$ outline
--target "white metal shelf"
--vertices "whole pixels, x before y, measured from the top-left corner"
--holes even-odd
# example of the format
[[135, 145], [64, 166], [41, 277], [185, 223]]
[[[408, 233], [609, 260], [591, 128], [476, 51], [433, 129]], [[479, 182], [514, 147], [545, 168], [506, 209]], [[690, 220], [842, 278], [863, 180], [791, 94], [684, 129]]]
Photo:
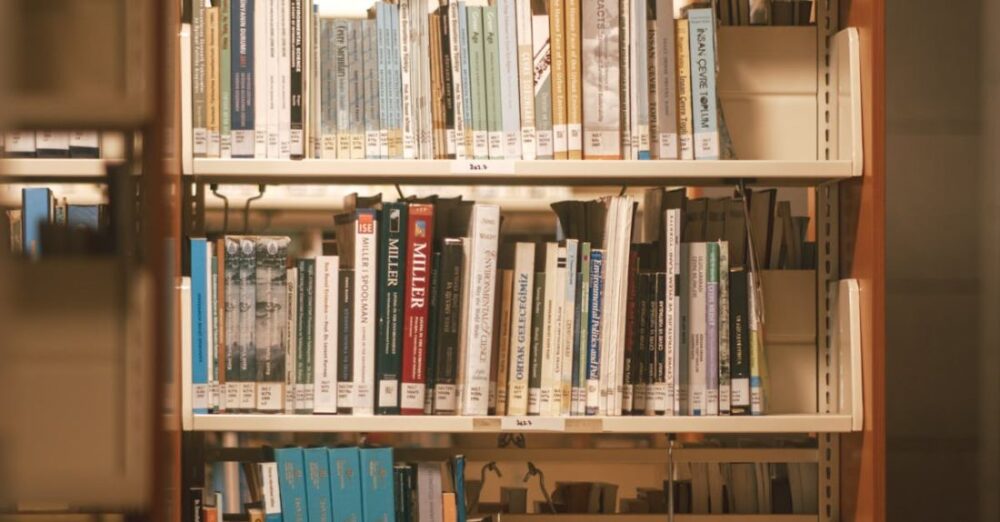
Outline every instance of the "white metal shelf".
[[708, 185], [730, 184], [741, 178], [762, 185], [785, 185], [810, 186], [855, 176], [852, 161], [738, 160], [698, 161], [667, 160], [633, 161], [539, 160], [533, 161], [507, 160], [284, 160], [194, 158], [191, 174], [202, 180], [223, 183], [347, 183], [450, 184], [454, 185], [477, 184], [521, 185], [530, 184], [593, 185], [616, 186], [626, 184], [642, 185], [663, 184]]
[[[668, 519], [666, 513], [659, 514], [512, 514], [501, 514], [498, 522], [606, 522], [610, 521], [641, 522], [661, 522]], [[674, 514], [672, 520], [676, 522], [731, 522], [735, 521], [746, 522], [815, 522], [819, 519], [818, 515], [760, 514], [724, 514], [720, 515], [700, 514]]]
[[77, 178], [84, 180], [105, 176], [106, 172], [106, 166], [110, 163], [120, 162], [120, 160], [71, 158], [6, 158], [0, 160], [0, 179], [5, 178], [9, 179], [16, 178], [19, 182], [21, 178], [27, 179], [65, 179], [73, 181]]
[[501, 425], [501, 417], [429, 416], [386, 416], [226, 414], [197, 414], [192, 416], [190, 427], [192, 431], [270, 432], [373, 432], [416, 433], [420, 432], [467, 433], [533, 432], [566, 433], [820, 433], [849, 432], [853, 428], [851, 415], [827, 414], [805, 414], [754, 416], [685, 417], [572, 417], [560, 418], [565, 424], [558, 428], [506, 429]]

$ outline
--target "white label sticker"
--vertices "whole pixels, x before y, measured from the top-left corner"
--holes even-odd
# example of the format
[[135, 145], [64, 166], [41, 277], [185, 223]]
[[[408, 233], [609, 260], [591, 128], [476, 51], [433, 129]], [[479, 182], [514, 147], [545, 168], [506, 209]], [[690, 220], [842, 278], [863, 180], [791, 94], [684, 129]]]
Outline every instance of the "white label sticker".
[[379, 385], [378, 404], [379, 407], [397, 407], [399, 402], [399, 392], [399, 381], [393, 380], [381, 380]]
[[435, 409], [439, 411], [450, 412], [456, 411], [457, 407], [457, 401], [456, 386], [448, 384], [438, 384], [435, 389]]
[[239, 407], [243, 410], [252, 410], [255, 408], [256, 394], [256, 382], [242, 382], [240, 388], [240, 394]]
[[565, 431], [565, 418], [559, 417], [551, 417], [533, 416], [529, 417], [523, 416], [509, 416], [501, 418], [501, 429], [504, 431]]
[[423, 410], [425, 401], [425, 385], [422, 383], [402, 383], [401, 406], [404, 409], [408, 409]]
[[194, 384], [192, 387], [192, 409], [207, 409], [209, 402], [209, 388], [208, 384]]
[[499, 174], [514, 175], [514, 160], [476, 160], [466, 159], [468, 160], [458, 160], [450, 162], [451, 168], [451, 173], [456, 174]]

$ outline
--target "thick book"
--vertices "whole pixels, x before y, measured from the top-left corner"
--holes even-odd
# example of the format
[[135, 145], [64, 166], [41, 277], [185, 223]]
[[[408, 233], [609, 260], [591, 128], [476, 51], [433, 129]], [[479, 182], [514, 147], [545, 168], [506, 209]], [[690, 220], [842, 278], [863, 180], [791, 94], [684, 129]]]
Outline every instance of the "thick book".
[[268, 54], [268, 47], [271, 42], [269, 27], [270, 9], [272, 0], [254, 0], [254, 5], [252, 23], [254, 27], [253, 53], [254, 69], [253, 80], [255, 84], [253, 91], [254, 100], [253, 105], [255, 114], [254, 123], [254, 157], [260, 159], [268, 159], [268, 136], [270, 89], [268, 83], [270, 79], [270, 72]]
[[565, 41], [566, 71], [566, 119], [567, 153], [568, 159], [583, 159], [583, 101], [582, 72], [583, 68], [582, 57], [582, 25], [581, 8], [584, 0], [565, 0], [565, 29], [566, 37]]
[[362, 502], [362, 483], [364, 470], [361, 468], [360, 451], [358, 447], [344, 447], [328, 449], [328, 459], [330, 475], [332, 513], [334, 522], [360, 522], [364, 520]]
[[428, 462], [417, 463], [416, 484], [416, 489], [418, 493], [418, 508], [415, 520], [421, 520], [438, 521], [442, 520], [443, 514], [441, 497], [442, 493], [442, 476], [440, 463]]
[[211, 255], [209, 244], [204, 238], [192, 238], [190, 242], [191, 290], [191, 339], [192, 412], [197, 413], [208, 413], [209, 405], [209, 325], [211, 314], [209, 298], [211, 279], [210, 275]]
[[375, 211], [371, 209], [357, 209], [355, 213], [354, 261], [355, 279], [354, 292], [353, 359], [353, 380], [354, 396], [353, 413], [359, 415], [369, 415], [374, 412], [375, 400], [375, 371], [376, 303], [377, 281], [376, 275], [377, 265], [377, 220]]
[[679, 158], [683, 160], [690, 160], [695, 159], [694, 153], [693, 116], [690, 51], [689, 34], [689, 20], [684, 18], [676, 20], [676, 60], [678, 141], [679, 149]]
[[654, 65], [653, 69], [655, 90], [656, 131], [653, 136], [654, 144], [652, 150], [656, 159], [678, 159], [677, 123], [678, 119], [677, 80], [676, 27], [673, 15], [673, 0], [652, 0], [651, 4], [655, 5], [655, 20], [650, 27], [655, 27], [653, 47]]
[[285, 366], [285, 328], [287, 324], [287, 311], [283, 305], [287, 291], [286, 283], [289, 237], [259, 237], [256, 243], [255, 286], [256, 284], [255, 307], [256, 318], [255, 325], [255, 341], [257, 368], [257, 393], [256, 410], [263, 412], [274, 412], [283, 410]]
[[409, 213], [406, 234], [406, 264], [405, 289], [403, 293], [402, 350], [402, 384], [400, 396], [401, 413], [406, 414], [422, 414], [424, 407], [426, 390], [425, 386], [427, 362], [426, 358], [428, 337], [431, 261], [434, 225], [434, 208], [432, 204], [409, 204]]
[[550, 28], [548, 8], [546, 1], [535, 0], [531, 2], [532, 20], [532, 32], [534, 83], [534, 101], [536, 149], [536, 159], [553, 159], [554, 155], [553, 132], [553, 123], [551, 65], [552, 59], [550, 43]]
[[561, 375], [558, 364], [561, 356], [561, 350], [558, 342], [561, 331], [561, 319], [558, 315], [562, 309], [563, 288], [561, 284], [565, 275], [565, 249], [560, 253], [559, 243], [549, 241], [545, 246], [544, 260], [545, 284], [543, 322], [541, 353], [541, 380], [539, 400], [540, 415], [547, 416], [553, 414], [553, 404], [558, 415], [558, 405]]
[[466, 350], [458, 355], [461, 361], [459, 373], [460, 413], [464, 415], [483, 415], [487, 414], [490, 367], [490, 354], [493, 332], [494, 294], [496, 287], [496, 267], [500, 219], [499, 208], [496, 204], [475, 204], [472, 208], [469, 223], [469, 257], [466, 261], [468, 287], [464, 289], [466, 297], [468, 317], [475, 318], [462, 325], [462, 340]]
[[206, 41], [205, 20], [206, 2], [193, 2], [191, 6], [191, 46], [192, 74], [191, 78], [192, 102], [192, 136], [193, 156], [198, 157], [205, 157], [207, 150], [206, 106]]
[[730, 319], [729, 325], [731, 390], [730, 410], [732, 415], [747, 415], [751, 414], [750, 395], [749, 295], [748, 272], [741, 267], [733, 267], [729, 273], [729, 291]]
[[618, 91], [620, 71], [619, 42], [619, 6], [617, 1], [601, 0], [583, 0], [583, 12], [603, 13], [605, 16], [584, 16], [582, 26], [583, 99], [587, 101], [583, 105], [584, 159], [620, 159], [622, 154], [620, 136], [622, 132], [619, 107], [624, 100], [620, 100]]
[[231, 119], [230, 123], [231, 155], [235, 158], [254, 158], [254, 131], [256, 124], [254, 117], [254, 107], [256, 83], [254, 76], [254, 53], [255, 49], [254, 34], [254, 0], [229, 0], [231, 4], [230, 14], [230, 37], [232, 41], [230, 48], [231, 86], [230, 109]]
[[454, 414], [457, 410], [457, 380], [460, 327], [460, 307], [464, 266], [463, 239], [444, 239], [441, 249], [441, 267], [439, 271], [440, 283], [440, 310], [437, 317], [435, 385], [434, 394], [434, 414]]
[[565, 29], [566, 19], [565, 6], [566, 0], [548, 0], [551, 70], [552, 141], [554, 159], [567, 159], [568, 144], [566, 130], [567, 112], [566, 69], [566, 33]]
[[487, 110], [488, 106], [486, 76], [486, 62], [484, 38], [483, 12], [486, 8], [482, 6], [466, 4], [467, 30], [469, 57], [469, 74], [471, 89], [473, 157], [477, 159], [489, 159]]
[[392, 448], [387, 447], [383, 448], [360, 448], [360, 470], [362, 474], [361, 491], [363, 518], [365, 522], [394, 522], [394, 514], [393, 457]]
[[604, 290], [604, 259], [605, 251], [601, 249], [592, 249], [590, 256], [590, 272], [587, 359], [586, 394], [586, 415], [598, 415], [601, 396], [600, 384], [602, 339], [601, 332]]
[[332, 522], [331, 483], [328, 449], [321, 447], [313, 447], [303, 449], [306, 500], [308, 517], [309, 522]]
[[499, 40], [497, 3], [482, 7], [483, 21], [483, 42], [485, 54], [485, 68], [486, 122], [488, 145], [488, 156], [492, 159], [504, 159], [504, 132], [502, 119], [501, 86], [503, 79], [501, 75], [500, 44]]
[[532, 327], [535, 244], [528, 242], [520, 242], [515, 245], [510, 320], [510, 337], [507, 394], [507, 415], [526, 415], [528, 411], [528, 377], [530, 354], [532, 343]]
[[287, 268], [286, 273], [287, 288], [285, 304], [287, 311], [287, 319], [285, 350], [285, 359], [287, 363], [285, 367], [285, 391], [283, 412], [287, 414], [295, 414], [297, 408], [301, 408], [304, 414], [312, 411], [305, 409], [304, 393], [303, 389], [312, 383], [299, 382], [298, 376], [304, 371], [303, 354], [298, 350], [300, 326], [305, 322], [299, 315], [299, 267]]
[[378, 278], [378, 326], [376, 342], [377, 350], [376, 365], [378, 392], [376, 412], [380, 414], [398, 414], [400, 410], [400, 386], [403, 362], [403, 343], [406, 275], [408, 209], [406, 203], [384, 203], [379, 221]]
[[[281, 482], [278, 463], [274, 462], [263, 462], [258, 464], [261, 484], [261, 495], [263, 518], [264, 522], [283, 522], [284, 518], [282, 509]], [[291, 520], [291, 514], [287, 516]]]
[[315, 260], [315, 283], [313, 307], [314, 314], [313, 345], [313, 408], [315, 413], [337, 413], [337, 384], [339, 321], [338, 304], [340, 300], [339, 291], [339, 256], [318, 256]]
[[296, 358], [294, 362], [296, 368], [295, 411], [302, 413], [313, 413], [315, 406], [315, 376], [316, 372], [315, 325], [318, 318], [316, 314], [315, 302], [316, 259], [298, 259], [296, 263], [298, 279], [298, 290], [296, 301], [296, 309], [298, 328], [295, 333], [296, 343]]
[[251, 237], [240, 237], [239, 242], [239, 293], [240, 297], [239, 306], [239, 320], [240, 328], [238, 338], [239, 366], [240, 380], [239, 407], [240, 411], [252, 411], [256, 408], [257, 386], [256, 381], [257, 377], [256, 318], [256, 240]]
[[515, 1], [517, 41], [518, 91], [519, 95], [520, 117], [521, 159], [528, 160], [534, 160], [536, 156], [536, 136], [534, 100], [534, 72], [531, 0], [512, 0]]
[[498, 41], [500, 92], [499, 109], [501, 121], [503, 154], [504, 159], [521, 159], [522, 155], [518, 55], [516, 0], [497, 0], [496, 5], [498, 25], [497, 29]]
[[278, 467], [278, 476], [281, 501], [282, 522], [306, 522], [310, 520], [307, 503], [304, 457], [302, 448], [291, 447], [274, 449], [275, 460]]
[[720, 155], [716, 82], [716, 44], [714, 11], [709, 7], [688, 10], [689, 31], [691, 88], [694, 158], [698, 160], [712, 160], [719, 159]]

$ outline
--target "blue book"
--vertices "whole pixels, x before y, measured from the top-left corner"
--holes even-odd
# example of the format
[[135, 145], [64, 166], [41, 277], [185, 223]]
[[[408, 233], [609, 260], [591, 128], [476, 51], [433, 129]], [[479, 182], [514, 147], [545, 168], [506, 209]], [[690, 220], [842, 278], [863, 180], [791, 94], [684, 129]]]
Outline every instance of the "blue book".
[[393, 461], [392, 448], [361, 448], [360, 453], [360, 464], [362, 471], [362, 484], [361, 488], [363, 504], [364, 522], [395, 522], [394, 486], [393, 481]]
[[95, 231], [99, 229], [100, 205], [68, 205], [66, 213], [67, 215], [67, 225], [71, 228], [86, 228]]
[[254, 0], [231, 0], [231, 97], [231, 157], [253, 158], [255, 145], [254, 92]]
[[41, 253], [41, 226], [52, 221], [54, 214], [54, 202], [52, 192], [47, 188], [24, 188], [22, 192], [22, 243], [24, 253], [33, 258], [39, 257]]
[[306, 497], [308, 508], [308, 518], [310, 522], [332, 522], [332, 512], [328, 448], [306, 448], [304, 452]]
[[590, 253], [590, 290], [588, 328], [589, 333], [587, 350], [586, 415], [595, 415], [599, 414], [600, 392], [600, 354], [601, 350], [600, 337], [601, 329], [600, 325], [603, 305], [604, 265], [604, 249], [592, 249]]
[[208, 342], [209, 296], [210, 272], [210, 252], [206, 238], [192, 238], [190, 241], [191, 267], [191, 344], [192, 408], [194, 413], [208, 413]]
[[717, 107], [715, 43], [716, 41], [713, 8], [701, 8], [688, 10], [691, 84], [692, 88], [693, 144], [695, 160], [719, 160], [719, 137], [717, 121]]
[[275, 450], [275, 459], [278, 465], [279, 488], [281, 500], [282, 517], [284, 522], [308, 522], [306, 499], [306, 491], [304, 473], [304, 460], [302, 448], [282, 448]]
[[465, 465], [465, 459], [464, 455], [456, 455], [452, 460], [453, 483], [455, 487], [456, 507], [456, 522], [466, 522], [467, 518], [467, 512], [465, 502], [466, 498], [464, 481]]
[[359, 449], [355, 447], [329, 449], [328, 454], [332, 510], [334, 522], [362, 522], [363, 518], [360, 461]]

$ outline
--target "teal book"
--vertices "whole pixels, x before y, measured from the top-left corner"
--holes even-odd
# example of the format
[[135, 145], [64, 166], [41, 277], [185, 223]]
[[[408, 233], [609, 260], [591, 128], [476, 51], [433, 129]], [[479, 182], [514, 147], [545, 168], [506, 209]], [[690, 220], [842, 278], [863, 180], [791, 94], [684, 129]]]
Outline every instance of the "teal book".
[[376, 343], [377, 349], [376, 367], [378, 388], [377, 414], [400, 414], [399, 392], [401, 377], [403, 334], [404, 294], [406, 269], [405, 265], [407, 237], [408, 205], [401, 202], [383, 203], [378, 225], [381, 229], [377, 235], [380, 244], [377, 250], [379, 258], [378, 283], [378, 326]]
[[458, 455], [452, 458], [452, 463], [453, 483], [455, 488], [456, 506], [456, 518], [457, 522], [466, 522], [467, 518], [467, 511], [465, 503], [465, 487], [464, 480], [466, 463], [464, 455]]
[[208, 413], [208, 387], [209, 377], [208, 372], [209, 342], [208, 338], [210, 310], [209, 298], [210, 272], [209, 264], [210, 254], [208, 243], [205, 238], [190, 238], [191, 295], [191, 365], [192, 387], [192, 408], [194, 413]]
[[395, 522], [395, 512], [393, 474], [393, 459], [392, 448], [361, 448], [360, 453], [360, 464], [362, 471], [362, 481], [361, 488], [363, 504], [364, 522]]
[[318, 448], [308, 448], [303, 451], [305, 468], [305, 488], [309, 522], [332, 522], [331, 488], [328, 449], [320, 447]]
[[282, 448], [274, 450], [277, 465], [282, 517], [284, 522], [308, 522], [309, 518], [307, 513], [306, 490], [304, 474], [304, 460], [302, 448]]
[[363, 522], [361, 479], [359, 450], [356, 446], [347, 448], [336, 448], [328, 450], [328, 458], [330, 474], [330, 496], [333, 509], [333, 522]]

